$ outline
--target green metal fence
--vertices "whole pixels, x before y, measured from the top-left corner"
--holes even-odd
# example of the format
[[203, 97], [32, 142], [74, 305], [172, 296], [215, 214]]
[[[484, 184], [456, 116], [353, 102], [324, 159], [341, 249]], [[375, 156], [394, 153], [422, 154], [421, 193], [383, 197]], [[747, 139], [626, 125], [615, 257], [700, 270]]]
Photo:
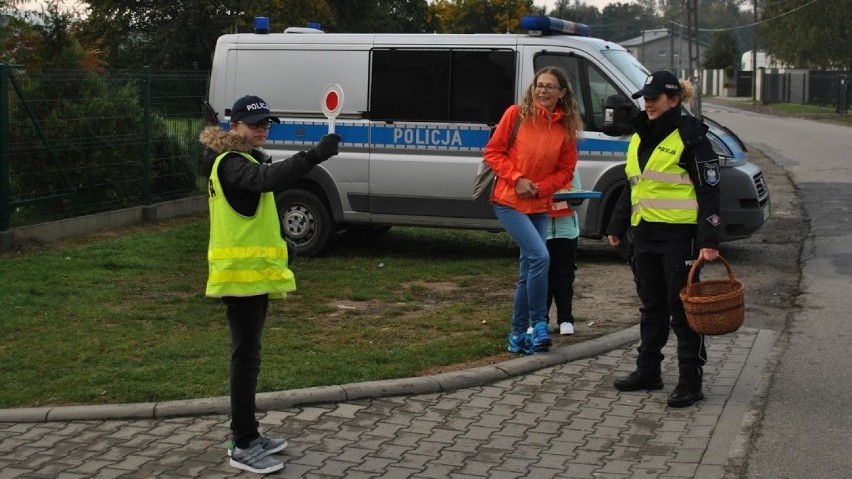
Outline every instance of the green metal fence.
[[196, 138], [204, 125], [203, 101], [207, 93], [209, 72], [153, 71], [149, 69], [103, 73], [75, 70], [29, 72], [13, 66], [0, 64], [0, 231], [33, 224], [199, 195], [204, 192], [204, 184], [197, 172], [202, 149]]

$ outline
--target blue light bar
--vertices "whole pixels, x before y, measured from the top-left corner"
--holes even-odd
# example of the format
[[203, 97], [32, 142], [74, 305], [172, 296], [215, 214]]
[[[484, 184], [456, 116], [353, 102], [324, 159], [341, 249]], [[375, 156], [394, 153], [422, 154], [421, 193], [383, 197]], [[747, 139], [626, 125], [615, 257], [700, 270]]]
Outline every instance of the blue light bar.
[[269, 17], [255, 17], [255, 21], [254, 28], [256, 34], [267, 34], [270, 32], [269, 27]]
[[523, 16], [520, 23], [521, 28], [533, 32], [539, 32], [542, 34], [564, 34], [586, 36], [590, 36], [590, 30], [587, 25], [542, 15], [536, 16]]

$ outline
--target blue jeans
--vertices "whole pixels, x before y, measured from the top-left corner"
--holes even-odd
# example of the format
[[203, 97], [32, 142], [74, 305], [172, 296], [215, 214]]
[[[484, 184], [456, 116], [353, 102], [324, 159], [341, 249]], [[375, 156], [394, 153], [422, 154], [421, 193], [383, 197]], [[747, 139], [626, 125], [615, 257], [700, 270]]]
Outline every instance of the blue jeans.
[[512, 334], [524, 333], [530, 325], [547, 320], [547, 306], [549, 254], [546, 244], [546, 234], [548, 218], [548, 213], [525, 214], [505, 205], [495, 204], [494, 209], [496, 216], [510, 236], [520, 248], [519, 267], [519, 278], [513, 304]]

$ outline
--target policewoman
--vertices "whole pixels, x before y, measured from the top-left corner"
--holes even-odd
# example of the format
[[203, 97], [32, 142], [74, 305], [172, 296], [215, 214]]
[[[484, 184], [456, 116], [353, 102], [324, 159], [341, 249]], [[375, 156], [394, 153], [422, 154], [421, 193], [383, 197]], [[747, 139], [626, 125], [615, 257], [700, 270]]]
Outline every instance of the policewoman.
[[718, 258], [719, 229], [721, 224], [719, 195], [720, 171], [717, 157], [706, 135], [707, 126], [683, 109], [682, 103], [691, 97], [694, 87], [687, 81], [680, 81], [669, 71], [658, 71], [649, 76], [641, 90], [633, 94], [634, 99], [644, 97], [645, 109], [634, 118], [635, 132], [629, 143], [625, 171], [629, 186], [622, 194], [607, 230], [608, 242], [617, 249], [628, 240], [632, 249], [632, 265], [638, 295], [641, 301], [640, 342], [635, 371], [627, 377], [615, 380], [614, 387], [620, 391], [655, 390], [663, 388], [661, 374], [662, 350], [668, 339], [670, 326], [676, 335], [679, 381], [666, 403], [672, 407], [687, 407], [703, 399], [702, 386], [703, 366], [707, 359], [704, 338], [689, 328], [679, 293], [686, 284], [690, 268], [697, 257], [711, 262]]
[[284, 468], [282, 461], [272, 456], [286, 447], [288, 441], [269, 437], [259, 432], [255, 412], [255, 395], [261, 360], [261, 338], [270, 298], [279, 299], [296, 289], [294, 275], [290, 269], [287, 245], [281, 234], [281, 227], [274, 194], [289, 187], [318, 164], [337, 154], [340, 135], [325, 135], [313, 149], [274, 163], [261, 147], [265, 143], [270, 127], [279, 121], [270, 111], [268, 104], [258, 96], [244, 96], [236, 101], [231, 110], [229, 132], [217, 126], [207, 127], [198, 137], [206, 148], [201, 169], [208, 177], [210, 232], [208, 251], [209, 274], [206, 289], [206, 296], [220, 299], [226, 306], [231, 339], [230, 373], [229, 377], [232, 438], [228, 447], [231, 466], [263, 475]]

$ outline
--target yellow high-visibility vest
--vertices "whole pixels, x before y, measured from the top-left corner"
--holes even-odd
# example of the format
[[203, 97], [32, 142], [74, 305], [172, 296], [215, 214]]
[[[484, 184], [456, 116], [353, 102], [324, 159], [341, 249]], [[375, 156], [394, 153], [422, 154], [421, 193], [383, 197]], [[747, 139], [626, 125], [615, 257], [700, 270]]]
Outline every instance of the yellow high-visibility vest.
[[[226, 152], [216, 158], [209, 180], [208, 197], [210, 216], [210, 236], [208, 250], [209, 274], [206, 289], [206, 297], [238, 296], [242, 297], [269, 294], [271, 299], [280, 299], [286, 297], [286, 293], [296, 289], [295, 278], [288, 266], [287, 242], [281, 237], [280, 222], [273, 192], [261, 193], [260, 201], [256, 212], [251, 216], [244, 216], [236, 212], [226, 200], [218, 175], [219, 162], [230, 152]], [[258, 163], [250, 154], [239, 152], [249, 160]]]
[[677, 128], [659, 144], [652, 153], [643, 171], [639, 168], [638, 152], [641, 141], [638, 134], [634, 134], [628, 147], [625, 171], [631, 187], [631, 224], [636, 227], [641, 221], [680, 224], [697, 224], [698, 206], [696, 193], [687, 171], [677, 164], [684, 150], [684, 145]]

